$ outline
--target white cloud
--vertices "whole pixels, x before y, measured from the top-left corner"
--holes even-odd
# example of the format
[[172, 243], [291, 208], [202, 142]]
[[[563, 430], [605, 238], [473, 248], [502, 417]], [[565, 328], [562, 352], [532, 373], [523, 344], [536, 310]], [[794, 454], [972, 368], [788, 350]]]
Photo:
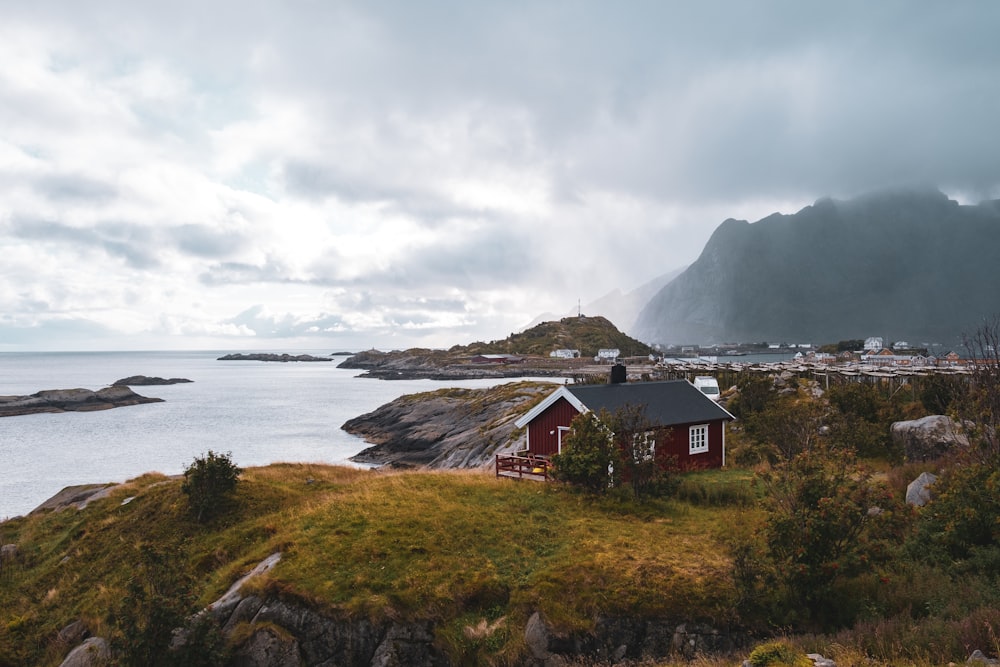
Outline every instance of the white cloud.
[[715, 227], [726, 217], [757, 219], [777, 210], [790, 213], [824, 195], [846, 196], [879, 186], [926, 181], [971, 199], [1000, 192], [1000, 136], [994, 131], [1000, 100], [994, 81], [1000, 50], [992, 30], [1000, 11], [991, 1], [916, 7], [908, 3], [642, 3], [625, 8], [599, 3], [325, 3], [132, 3], [98, 0], [90, 4], [7, 3], [0, 33], [0, 322], [21, 343], [70, 340], [74, 329], [112, 345], [139, 337], [164, 345], [233, 344], [266, 336], [292, 342], [406, 340], [442, 345], [504, 336], [542, 311], [560, 312], [619, 287], [626, 290], [693, 260]]

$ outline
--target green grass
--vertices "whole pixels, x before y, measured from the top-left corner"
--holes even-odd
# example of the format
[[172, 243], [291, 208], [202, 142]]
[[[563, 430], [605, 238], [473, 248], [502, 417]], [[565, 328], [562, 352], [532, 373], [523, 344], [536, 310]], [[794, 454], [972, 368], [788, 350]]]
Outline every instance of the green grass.
[[731, 616], [733, 594], [723, 537], [745, 508], [702, 507], [683, 502], [655, 501], [640, 505], [618, 497], [594, 499], [552, 484], [498, 480], [484, 473], [385, 473], [316, 465], [283, 464], [246, 470], [231, 510], [204, 526], [191, 519], [179, 480], [146, 474], [82, 511], [72, 509], [0, 523], [0, 539], [19, 544], [22, 558], [0, 576], [0, 664], [57, 664], [66, 651], [53, 641], [60, 628], [81, 617], [97, 635], [106, 632], [106, 610], [122, 595], [142, 544], [149, 544], [166, 553], [182, 575], [194, 583], [192, 609], [212, 602], [239, 576], [269, 554], [281, 550], [286, 556], [259, 587], [339, 616], [428, 619], [438, 624], [454, 655], [518, 655], [524, 621], [537, 609], [559, 630], [587, 630], [598, 614], [649, 615], [721, 621]]

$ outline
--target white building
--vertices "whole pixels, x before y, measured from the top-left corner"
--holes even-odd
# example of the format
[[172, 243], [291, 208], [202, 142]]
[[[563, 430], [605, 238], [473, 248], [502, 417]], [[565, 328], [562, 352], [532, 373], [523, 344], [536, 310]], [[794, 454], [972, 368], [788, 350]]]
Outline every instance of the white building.
[[864, 350], [871, 352], [877, 352], [883, 348], [883, 341], [882, 337], [873, 336], [866, 339], [864, 345]]
[[595, 361], [606, 361], [613, 362], [617, 360], [620, 355], [620, 350], [616, 348], [605, 349], [601, 348], [598, 352], [597, 356], [595, 357]]

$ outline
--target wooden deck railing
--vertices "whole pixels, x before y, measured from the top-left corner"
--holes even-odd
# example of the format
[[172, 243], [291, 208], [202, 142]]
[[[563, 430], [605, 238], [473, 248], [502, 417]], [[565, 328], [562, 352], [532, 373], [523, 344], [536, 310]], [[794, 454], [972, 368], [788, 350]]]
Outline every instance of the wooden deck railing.
[[548, 481], [550, 477], [551, 462], [546, 458], [540, 456], [528, 454], [504, 455], [497, 454], [496, 459], [496, 477], [510, 477], [519, 479], [526, 478], [544, 481]]

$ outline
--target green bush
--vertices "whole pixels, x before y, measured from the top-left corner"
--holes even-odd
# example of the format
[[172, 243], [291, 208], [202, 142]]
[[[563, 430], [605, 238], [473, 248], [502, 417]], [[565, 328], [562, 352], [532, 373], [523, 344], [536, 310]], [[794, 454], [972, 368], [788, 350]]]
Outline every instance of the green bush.
[[598, 416], [591, 412], [576, 415], [571, 424], [571, 429], [562, 442], [562, 452], [553, 457], [553, 476], [557, 479], [596, 493], [604, 492], [613, 484], [611, 472], [615, 459], [614, 444], [607, 428]]
[[883, 486], [872, 481], [872, 473], [860, 467], [848, 452], [819, 450], [807, 451], [761, 475], [766, 491], [764, 505], [767, 514], [763, 530], [748, 544], [737, 544], [734, 550], [734, 571], [744, 613], [782, 624], [817, 628], [836, 627], [851, 623], [864, 603], [855, 584], [859, 577], [872, 573], [895, 555], [893, 546], [902, 540], [911, 513]]
[[802, 651], [788, 643], [783, 641], [771, 641], [757, 646], [750, 653], [748, 661], [753, 667], [809, 667], [813, 664]]
[[206, 521], [222, 511], [234, 492], [242, 470], [231, 461], [231, 453], [219, 454], [210, 449], [204, 457], [194, 459], [193, 463], [185, 469], [182, 490], [188, 497], [191, 510], [199, 522]]

